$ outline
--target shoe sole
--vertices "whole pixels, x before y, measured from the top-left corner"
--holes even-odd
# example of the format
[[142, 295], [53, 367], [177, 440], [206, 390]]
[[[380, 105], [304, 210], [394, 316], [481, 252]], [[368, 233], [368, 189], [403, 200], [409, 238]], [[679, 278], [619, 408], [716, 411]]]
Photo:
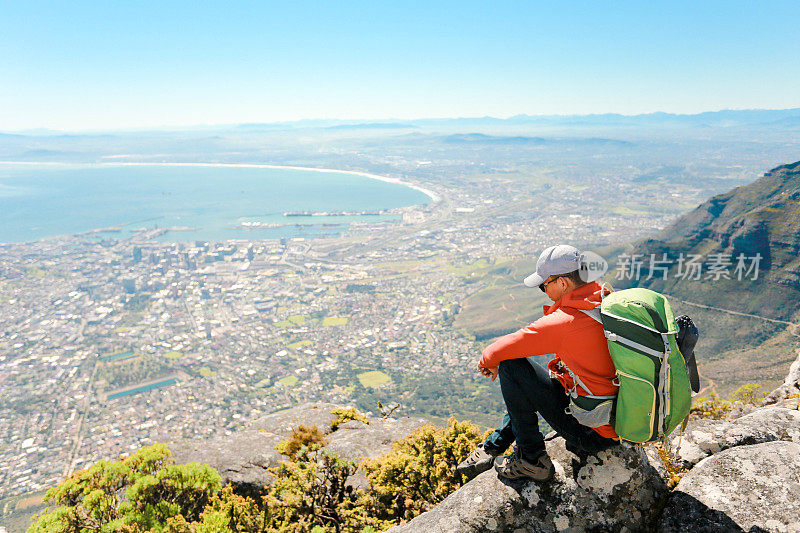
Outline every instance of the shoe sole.
[[456, 473], [460, 473], [471, 479], [482, 473], [491, 469], [494, 464], [494, 456], [491, 461], [488, 461], [484, 463], [479, 463], [472, 465], [460, 468], [456, 467]]

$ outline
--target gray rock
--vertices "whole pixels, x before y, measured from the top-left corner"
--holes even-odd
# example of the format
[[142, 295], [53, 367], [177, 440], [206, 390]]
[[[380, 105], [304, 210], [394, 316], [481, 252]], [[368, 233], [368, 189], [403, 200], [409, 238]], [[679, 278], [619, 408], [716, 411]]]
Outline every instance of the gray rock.
[[791, 365], [783, 384], [767, 395], [762, 404], [767, 405], [773, 404], [781, 400], [785, 400], [789, 395], [795, 395], [800, 393], [800, 352], [799, 350], [798, 357]]
[[275, 447], [285, 436], [263, 431], [244, 430], [236, 432], [231, 435], [218, 437], [202, 441], [186, 440], [168, 444], [176, 463], [198, 462], [211, 465], [219, 472], [224, 483], [230, 483], [252, 489], [256, 489], [269, 485], [272, 478], [267, 468], [277, 466], [280, 459], [286, 457], [276, 452]]
[[392, 443], [403, 438], [419, 427], [427, 423], [426, 419], [405, 417], [404, 418], [392, 419], [372, 418], [369, 425], [356, 421], [349, 421], [340, 425], [337, 430], [326, 437], [328, 444], [325, 449], [343, 458], [354, 460], [364, 457], [375, 458], [390, 451]]
[[226, 436], [220, 436], [206, 440], [184, 440], [168, 444], [177, 463], [182, 463], [194, 461], [211, 465], [219, 472], [224, 483], [231, 483], [244, 488], [257, 489], [269, 485], [272, 477], [267, 469], [277, 466], [285, 457], [275, 450], [276, 445], [287, 438], [293, 428], [302, 425], [310, 426], [317, 425], [323, 432], [328, 430], [335, 417], [330, 411], [339, 406], [327, 403], [308, 403], [267, 415], [254, 421], [244, 430], [238, 431]]
[[563, 439], [558, 438], [547, 443], [548, 451], [555, 465], [556, 475], [553, 481], [543, 484], [532, 482], [510, 482], [499, 479], [494, 470], [483, 473], [453, 493], [431, 510], [402, 525], [389, 529], [393, 533], [416, 532], [436, 533], [596, 531], [643, 531], [654, 518], [655, 505], [667, 490], [661, 478], [648, 461], [643, 449], [619, 447], [585, 457], [579, 457], [565, 450]]
[[750, 404], [744, 404], [738, 401], [734, 401], [733, 405], [731, 410], [725, 418], [727, 420], [734, 420], [746, 415], [750, 414], [756, 411], [758, 408], [757, 406]]
[[[324, 433], [330, 430], [330, 423], [337, 418], [330, 411], [341, 406], [328, 403], [307, 403], [282, 411], [270, 414], [254, 421], [244, 430], [202, 441], [184, 440], [168, 444], [177, 463], [184, 463], [194, 461], [211, 465], [219, 472], [224, 483], [231, 483], [246, 489], [257, 490], [271, 483], [272, 477], [268, 469], [278, 466], [279, 462], [288, 458], [275, 450], [276, 445], [287, 438], [296, 426], [316, 426]], [[404, 418], [394, 419], [372, 419], [368, 425], [358, 421], [349, 421], [340, 425], [335, 433], [325, 436], [328, 443], [326, 450], [342, 458], [355, 461], [362, 457], [374, 458], [389, 451], [393, 442], [406, 436], [427, 421], [421, 418]], [[360, 470], [352, 480], [352, 484], [357, 487], [366, 487], [366, 479]]]
[[337, 418], [330, 413], [333, 409], [343, 407], [340, 405], [320, 402], [303, 404], [281, 411], [269, 414], [250, 423], [247, 428], [251, 430], [260, 430], [288, 436], [292, 429], [300, 425], [309, 426], [316, 426], [324, 433], [329, 430], [331, 422]]
[[664, 533], [687, 532], [728, 532], [737, 531], [760, 532], [800, 532], [800, 443], [776, 441], [746, 446], [738, 446], [718, 453], [702, 461], [686, 474], [670, 496], [658, 526], [658, 531]]
[[771, 405], [775, 407], [780, 407], [796, 411], [800, 411], [800, 397], [795, 397], [791, 398], [786, 398], [778, 401]]
[[800, 442], [800, 411], [773, 406], [756, 409], [749, 414], [733, 420], [692, 420], [682, 436], [673, 436], [671, 442], [677, 456], [684, 468], [689, 468], [708, 456], [733, 447], [783, 440], [787, 441]]

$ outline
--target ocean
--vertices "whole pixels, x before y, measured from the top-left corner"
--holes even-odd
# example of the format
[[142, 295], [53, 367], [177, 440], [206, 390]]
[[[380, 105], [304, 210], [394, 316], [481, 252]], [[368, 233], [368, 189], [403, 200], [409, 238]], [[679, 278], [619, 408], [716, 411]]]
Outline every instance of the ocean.
[[[423, 192], [399, 183], [381, 181], [358, 174], [297, 169], [232, 166], [0, 164], [0, 242], [32, 241], [54, 236], [95, 231], [98, 237], [125, 238], [141, 228], [175, 228], [160, 236], [160, 240], [178, 242], [182, 241], [336, 236], [347, 232], [350, 223], [398, 220], [400, 215], [374, 212], [431, 202], [431, 198]], [[305, 216], [296, 213], [330, 213], [325, 216]]]

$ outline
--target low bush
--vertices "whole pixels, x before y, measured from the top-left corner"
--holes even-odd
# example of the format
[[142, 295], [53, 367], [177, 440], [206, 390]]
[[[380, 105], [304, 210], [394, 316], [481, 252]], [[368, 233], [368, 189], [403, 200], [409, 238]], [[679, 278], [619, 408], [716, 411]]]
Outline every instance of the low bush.
[[[322, 450], [325, 438], [316, 426], [298, 426], [279, 447], [290, 459], [270, 470], [274, 477], [272, 484], [261, 492], [240, 494], [230, 485], [223, 488], [219, 474], [210, 466], [194, 463], [175, 465], [165, 444], [160, 444], [141, 449], [134, 454], [117, 462], [101, 461], [88, 469], [77, 473], [47, 493], [46, 499], [58, 507], [45, 509], [30, 527], [29, 533], [110, 532], [212, 533], [242, 531], [258, 531], [266, 533], [373, 533], [387, 529], [402, 519], [409, 519], [429, 509], [463, 484], [466, 480], [454, 470], [484, 436], [474, 424], [451, 419], [444, 429], [427, 424], [394, 444], [391, 453], [362, 463], [371, 485], [368, 490], [354, 489], [350, 481], [357, 468], [355, 462], [342, 460]], [[341, 417], [348, 417], [354, 414], [346, 410]]]
[[767, 393], [762, 389], [761, 385], [753, 383], [746, 383], [733, 392], [728, 400], [721, 399], [718, 394], [713, 393], [708, 397], [698, 397], [694, 399], [691, 411], [696, 417], [701, 418], [720, 419], [724, 417], [734, 408], [736, 404], [752, 405], [756, 406], [760, 405]]
[[276, 450], [285, 455], [289, 456], [290, 459], [295, 460], [299, 452], [303, 449], [316, 449], [325, 446], [327, 443], [323, 435], [316, 425], [308, 427], [301, 425], [292, 430], [288, 439], [280, 443], [276, 446]]
[[466, 478], [455, 472], [455, 466], [463, 460], [484, 437], [476, 426], [468, 421], [460, 422], [451, 417], [446, 428], [438, 428], [430, 424], [424, 425], [405, 438], [394, 443], [392, 451], [376, 459], [366, 459], [363, 464], [369, 480], [372, 494], [389, 519], [409, 519], [429, 509], [463, 484]]
[[376, 507], [375, 499], [370, 497], [360, 490], [354, 490], [347, 482], [357, 469], [353, 462], [341, 460], [322, 450], [303, 450], [297, 456], [297, 461], [284, 461], [277, 469], [272, 469], [275, 479], [264, 501], [265, 513], [269, 518], [267, 531], [302, 533], [310, 531], [317, 533], [336, 532], [351, 533], [373, 530], [383, 530], [395, 524], [380, 517], [386, 514]]
[[337, 430], [340, 425], [348, 421], [355, 420], [363, 422], [365, 424], [369, 424], [370, 422], [369, 418], [365, 415], [359, 412], [354, 408], [336, 408], [331, 411], [331, 414], [335, 415], [337, 418], [331, 422], [330, 431], [331, 433]]
[[718, 419], [722, 418], [729, 413], [732, 408], [731, 402], [721, 399], [716, 393], [712, 393], [709, 397], [701, 397], [695, 398], [690, 412], [699, 418], [703, 418]]
[[29, 533], [49, 533], [73, 531], [162, 531], [170, 520], [197, 521], [208, 503], [222, 489], [220, 475], [211, 466], [194, 463], [175, 465], [165, 444], [159, 444], [140, 449], [132, 455], [116, 462], [102, 460], [86, 470], [80, 471], [46, 493], [44, 501], [56, 504], [55, 508], [46, 508], [28, 529]]
[[748, 383], [743, 385], [733, 392], [730, 398], [732, 402], [740, 402], [743, 404], [756, 405], [760, 405], [766, 396], [767, 392], [763, 390], [761, 385], [753, 383]]

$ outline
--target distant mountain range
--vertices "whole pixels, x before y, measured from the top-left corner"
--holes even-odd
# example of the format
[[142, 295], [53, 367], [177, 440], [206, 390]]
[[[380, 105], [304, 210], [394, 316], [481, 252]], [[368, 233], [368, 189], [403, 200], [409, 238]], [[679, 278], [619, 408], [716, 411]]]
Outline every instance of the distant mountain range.
[[456, 134], [440, 137], [440, 141], [450, 144], [474, 145], [478, 144], [491, 145], [528, 145], [537, 146], [557, 143], [583, 146], [588, 145], [604, 145], [627, 146], [633, 146], [636, 144], [628, 141], [614, 139], [596, 138], [559, 138], [555, 139], [551, 138], [520, 136], [504, 136], [488, 135], [480, 133], [467, 133], [465, 134]]
[[[678, 114], [661, 112], [633, 115], [625, 115], [613, 113], [580, 115], [517, 115], [507, 118], [483, 117], [441, 118], [358, 120], [336, 119], [312, 119], [264, 123], [252, 123], [182, 127], [153, 128], [148, 131], [222, 131], [251, 132], [290, 129], [368, 129], [379, 130], [414, 129], [428, 127], [447, 127], [468, 128], [491, 126], [559, 126], [570, 127], [579, 126], [602, 127], [680, 127], [705, 128], [762, 127], [793, 130], [800, 129], [800, 108], [776, 110], [726, 110], [706, 112], [695, 114]], [[11, 132], [33, 136], [44, 136], [57, 135], [64, 132], [46, 129]], [[144, 128], [136, 128], [139, 133], [149, 130]]]
[[422, 119], [387, 119], [377, 122], [373, 120], [309, 120], [271, 124], [252, 124], [239, 126], [247, 129], [270, 128], [275, 126], [312, 128], [317, 127], [333, 128], [344, 127], [355, 128], [359, 127], [388, 129], [394, 128], [446, 127], [514, 126], [519, 125], [564, 126], [632, 126], [719, 127], [760, 126], [787, 129], [800, 128], [800, 108], [777, 110], [725, 110], [706, 112], [695, 114], [679, 114], [660, 112], [632, 115], [625, 115], [613, 113], [580, 115], [531, 115], [521, 114], [506, 118], [500, 118], [488, 116], [474, 117]]

